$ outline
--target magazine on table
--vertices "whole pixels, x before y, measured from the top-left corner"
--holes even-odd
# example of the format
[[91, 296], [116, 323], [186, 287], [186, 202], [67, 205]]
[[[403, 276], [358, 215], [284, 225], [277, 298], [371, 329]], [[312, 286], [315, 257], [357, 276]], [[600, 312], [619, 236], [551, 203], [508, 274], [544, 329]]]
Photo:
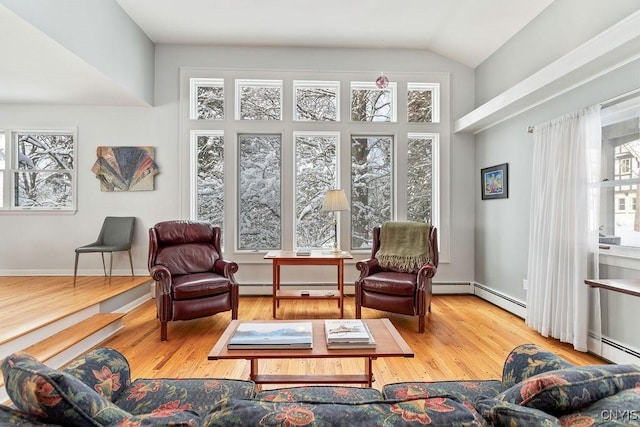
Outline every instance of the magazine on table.
[[353, 344], [357, 343], [364, 344], [375, 344], [375, 341], [368, 328], [364, 322], [360, 319], [327, 319], [325, 322], [325, 331], [327, 343], [328, 346], [334, 344], [340, 343], [345, 344]]
[[312, 322], [245, 322], [240, 323], [234, 334], [229, 340], [227, 348], [230, 349], [308, 349], [312, 348], [313, 341], [312, 326]]

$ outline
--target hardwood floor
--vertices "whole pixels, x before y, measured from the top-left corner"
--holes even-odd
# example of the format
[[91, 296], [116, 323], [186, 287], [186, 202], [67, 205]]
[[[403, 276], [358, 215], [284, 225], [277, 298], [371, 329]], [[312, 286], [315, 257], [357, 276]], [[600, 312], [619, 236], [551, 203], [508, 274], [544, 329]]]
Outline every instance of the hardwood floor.
[[101, 276], [78, 276], [75, 288], [73, 284], [73, 277], [65, 276], [0, 276], [0, 344], [59, 320], [73, 313], [81, 311], [94, 304], [99, 304], [107, 298], [126, 292], [150, 280], [149, 276], [115, 276], [111, 279]]
[[[608, 363], [593, 355], [574, 351], [571, 346], [549, 338], [545, 338], [526, 326], [523, 320], [477, 297], [469, 295], [433, 295], [432, 312], [428, 317], [424, 334], [417, 334], [417, 317], [404, 316], [363, 308], [363, 318], [389, 317], [414, 352], [416, 358], [381, 358], [374, 361], [375, 389], [392, 382], [470, 379], [500, 379], [505, 358], [515, 346], [525, 343], [538, 343], [577, 365]], [[130, 360], [133, 378], [170, 377], [218, 377], [248, 379], [249, 367], [248, 361], [207, 361], [207, 355], [230, 321], [230, 312], [217, 314], [211, 317], [189, 321], [169, 322], [167, 342], [161, 342], [154, 301], [149, 301], [124, 317], [125, 328], [102, 344], [118, 349]], [[260, 370], [266, 373], [318, 373], [339, 374], [362, 373], [363, 359], [317, 360], [273, 360], [261, 362]], [[337, 318], [339, 310], [334, 301], [282, 301], [278, 310], [278, 319]], [[241, 297], [239, 307], [239, 319], [271, 319], [271, 297]], [[345, 318], [353, 318], [355, 313], [353, 297], [345, 297]], [[265, 390], [279, 385], [266, 385]]]

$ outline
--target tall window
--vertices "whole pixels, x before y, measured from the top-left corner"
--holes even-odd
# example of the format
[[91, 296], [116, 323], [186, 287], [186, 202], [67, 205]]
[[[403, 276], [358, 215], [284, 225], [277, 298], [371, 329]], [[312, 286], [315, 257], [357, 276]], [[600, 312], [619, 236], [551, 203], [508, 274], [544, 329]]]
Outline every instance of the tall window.
[[351, 245], [352, 249], [371, 248], [371, 230], [386, 221], [392, 219], [392, 160], [393, 138], [389, 136], [353, 136], [351, 153], [352, 163], [351, 219], [352, 229], [352, 238]]
[[[5, 133], [0, 141], [0, 158], [2, 189], [2, 208], [9, 209], [52, 210], [74, 210], [76, 205], [75, 188], [76, 173], [75, 168], [75, 131], [9, 131]], [[10, 146], [6, 144], [7, 136], [10, 141]], [[5, 192], [8, 183], [10, 190]]]
[[239, 201], [238, 206], [238, 248], [242, 250], [267, 250], [280, 248], [281, 224], [281, 178], [280, 167], [281, 135], [240, 134], [238, 138], [239, 161], [238, 192]]
[[407, 193], [407, 219], [412, 221], [433, 223], [433, 214], [432, 210], [433, 206], [434, 172], [434, 152], [437, 152], [438, 135], [432, 134], [408, 134], [408, 141]]
[[[181, 105], [182, 128], [191, 140], [191, 196], [190, 217], [218, 224], [233, 217], [234, 224], [226, 224], [225, 250], [241, 251], [247, 255], [275, 249], [292, 250], [300, 247], [327, 248], [332, 247], [334, 234], [332, 215], [321, 210], [327, 189], [342, 188], [350, 200], [350, 211], [340, 214], [338, 234], [341, 247], [355, 251], [370, 250], [372, 228], [390, 220], [409, 220], [439, 224], [439, 148], [442, 138], [441, 130], [445, 128], [448, 142], [450, 120], [446, 112], [440, 124], [440, 89], [444, 81], [448, 85], [448, 77], [415, 73], [401, 74], [385, 88], [379, 89], [366, 73], [194, 69], [181, 72], [181, 90], [190, 92]], [[407, 108], [399, 115], [398, 107]]]
[[635, 203], [627, 203], [627, 198], [636, 199], [640, 194], [640, 95], [637, 94], [623, 98], [611, 105], [602, 108], [602, 173], [603, 181], [601, 185], [601, 210], [600, 239], [601, 243], [627, 246], [640, 247], [640, 212], [635, 207]]
[[296, 154], [296, 196], [295, 200], [296, 224], [295, 231], [296, 247], [309, 247], [316, 248], [327, 247], [331, 245], [333, 231], [330, 223], [326, 220], [326, 212], [321, 212], [324, 196], [328, 190], [337, 187], [336, 167], [339, 138], [339, 133], [330, 133], [322, 134], [316, 133], [296, 132], [295, 136]]
[[195, 183], [195, 191], [191, 191], [194, 197], [193, 208], [196, 212], [197, 218], [201, 220], [205, 220], [216, 226], [220, 226], [224, 232], [225, 228], [223, 224], [224, 212], [224, 134], [220, 131], [192, 131], [192, 144], [193, 150], [192, 154]]

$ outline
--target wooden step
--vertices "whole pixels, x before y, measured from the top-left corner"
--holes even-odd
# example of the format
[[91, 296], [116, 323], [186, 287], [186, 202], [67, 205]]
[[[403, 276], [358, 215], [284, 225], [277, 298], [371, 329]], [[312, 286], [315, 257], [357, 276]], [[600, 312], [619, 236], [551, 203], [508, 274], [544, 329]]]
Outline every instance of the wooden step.
[[43, 363], [65, 350], [113, 323], [124, 317], [125, 313], [100, 313], [92, 316], [35, 344], [23, 350]]
[[[24, 349], [24, 351], [43, 363], [45, 363], [66, 350], [88, 338], [117, 321], [124, 317], [126, 313], [99, 313], [77, 323], [72, 326], [57, 333], [39, 342]], [[0, 387], [4, 387], [4, 380], [0, 375]]]

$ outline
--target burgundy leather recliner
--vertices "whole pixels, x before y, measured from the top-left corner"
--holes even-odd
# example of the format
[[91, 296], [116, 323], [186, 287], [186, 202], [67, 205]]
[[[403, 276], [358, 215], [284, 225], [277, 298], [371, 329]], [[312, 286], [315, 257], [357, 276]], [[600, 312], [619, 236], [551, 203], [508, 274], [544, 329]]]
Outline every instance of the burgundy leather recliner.
[[392, 269], [382, 268], [378, 263], [376, 256], [380, 248], [380, 227], [374, 227], [373, 232], [373, 244], [370, 258], [357, 262], [356, 267], [360, 272], [360, 276], [355, 282], [355, 296], [356, 318], [361, 318], [361, 307], [366, 307], [394, 313], [419, 316], [419, 333], [425, 333], [425, 314], [431, 311], [432, 279], [436, 274], [438, 263], [437, 229], [431, 225], [429, 232], [429, 241], [431, 246], [432, 262], [423, 265], [414, 272], [399, 272]]
[[156, 283], [156, 304], [161, 327], [161, 341], [167, 341], [167, 322], [177, 320], [188, 320], [213, 315], [217, 313], [231, 310], [231, 319], [237, 319], [239, 290], [233, 274], [238, 271], [238, 263], [224, 260], [220, 245], [220, 237], [221, 229], [203, 221], [174, 220], [159, 223], [149, 229], [149, 251], [148, 266], [150, 274]]

